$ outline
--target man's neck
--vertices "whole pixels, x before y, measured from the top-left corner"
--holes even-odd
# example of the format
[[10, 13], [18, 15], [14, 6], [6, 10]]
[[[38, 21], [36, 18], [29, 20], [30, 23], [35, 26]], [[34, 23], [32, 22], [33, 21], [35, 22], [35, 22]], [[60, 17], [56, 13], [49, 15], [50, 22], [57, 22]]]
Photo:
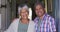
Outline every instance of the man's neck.
[[39, 17], [42, 21], [44, 16], [44, 15], [43, 15]]

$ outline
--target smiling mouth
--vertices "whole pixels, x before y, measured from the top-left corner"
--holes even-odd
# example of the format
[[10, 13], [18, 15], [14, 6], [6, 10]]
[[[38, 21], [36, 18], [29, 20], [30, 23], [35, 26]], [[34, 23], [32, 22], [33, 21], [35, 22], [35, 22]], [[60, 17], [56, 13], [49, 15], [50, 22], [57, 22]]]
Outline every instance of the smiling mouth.
[[41, 14], [41, 12], [38, 12], [38, 14]]

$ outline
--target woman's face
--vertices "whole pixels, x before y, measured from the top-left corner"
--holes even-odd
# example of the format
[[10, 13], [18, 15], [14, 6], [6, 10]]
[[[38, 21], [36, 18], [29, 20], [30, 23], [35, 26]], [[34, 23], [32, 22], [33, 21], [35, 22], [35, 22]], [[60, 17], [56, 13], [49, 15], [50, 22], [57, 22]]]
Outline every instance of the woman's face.
[[28, 11], [26, 9], [22, 9], [20, 13], [21, 18], [23, 19], [27, 19], [28, 17]]

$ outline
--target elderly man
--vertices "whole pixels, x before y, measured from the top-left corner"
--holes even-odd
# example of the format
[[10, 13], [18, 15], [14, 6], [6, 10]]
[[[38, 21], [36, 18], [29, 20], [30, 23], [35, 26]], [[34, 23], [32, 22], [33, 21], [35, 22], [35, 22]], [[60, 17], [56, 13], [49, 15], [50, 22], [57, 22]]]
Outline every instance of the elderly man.
[[53, 18], [49, 15], [46, 13], [44, 8], [45, 8], [42, 3], [39, 3], [39, 2], [35, 4], [35, 11], [37, 16], [34, 20], [34, 22], [37, 24], [35, 26], [36, 32], [56, 32], [55, 22], [54, 18]]
[[20, 5], [18, 8], [19, 18], [16, 19], [12, 22], [14, 23], [11, 23], [10, 27], [4, 32], [35, 32], [35, 23], [31, 20], [28, 19], [29, 12], [28, 7], [28, 6], [23, 4], [21, 8]]

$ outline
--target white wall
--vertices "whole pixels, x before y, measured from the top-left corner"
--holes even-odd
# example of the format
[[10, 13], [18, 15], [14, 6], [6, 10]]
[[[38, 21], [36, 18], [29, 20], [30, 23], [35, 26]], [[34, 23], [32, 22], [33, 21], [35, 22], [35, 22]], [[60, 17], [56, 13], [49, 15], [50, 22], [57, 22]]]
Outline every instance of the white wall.
[[0, 1], [0, 8], [1, 6], [1, 0]]
[[0, 32], [2, 32], [6, 29], [8, 28], [10, 22], [11, 12], [9, 2], [6, 0], [1, 0], [1, 4], [0, 5], [6, 5], [6, 7], [0, 7], [0, 11], [1, 17], [1, 27]]
[[0, 30], [1, 28], [1, 13], [0, 15]]

